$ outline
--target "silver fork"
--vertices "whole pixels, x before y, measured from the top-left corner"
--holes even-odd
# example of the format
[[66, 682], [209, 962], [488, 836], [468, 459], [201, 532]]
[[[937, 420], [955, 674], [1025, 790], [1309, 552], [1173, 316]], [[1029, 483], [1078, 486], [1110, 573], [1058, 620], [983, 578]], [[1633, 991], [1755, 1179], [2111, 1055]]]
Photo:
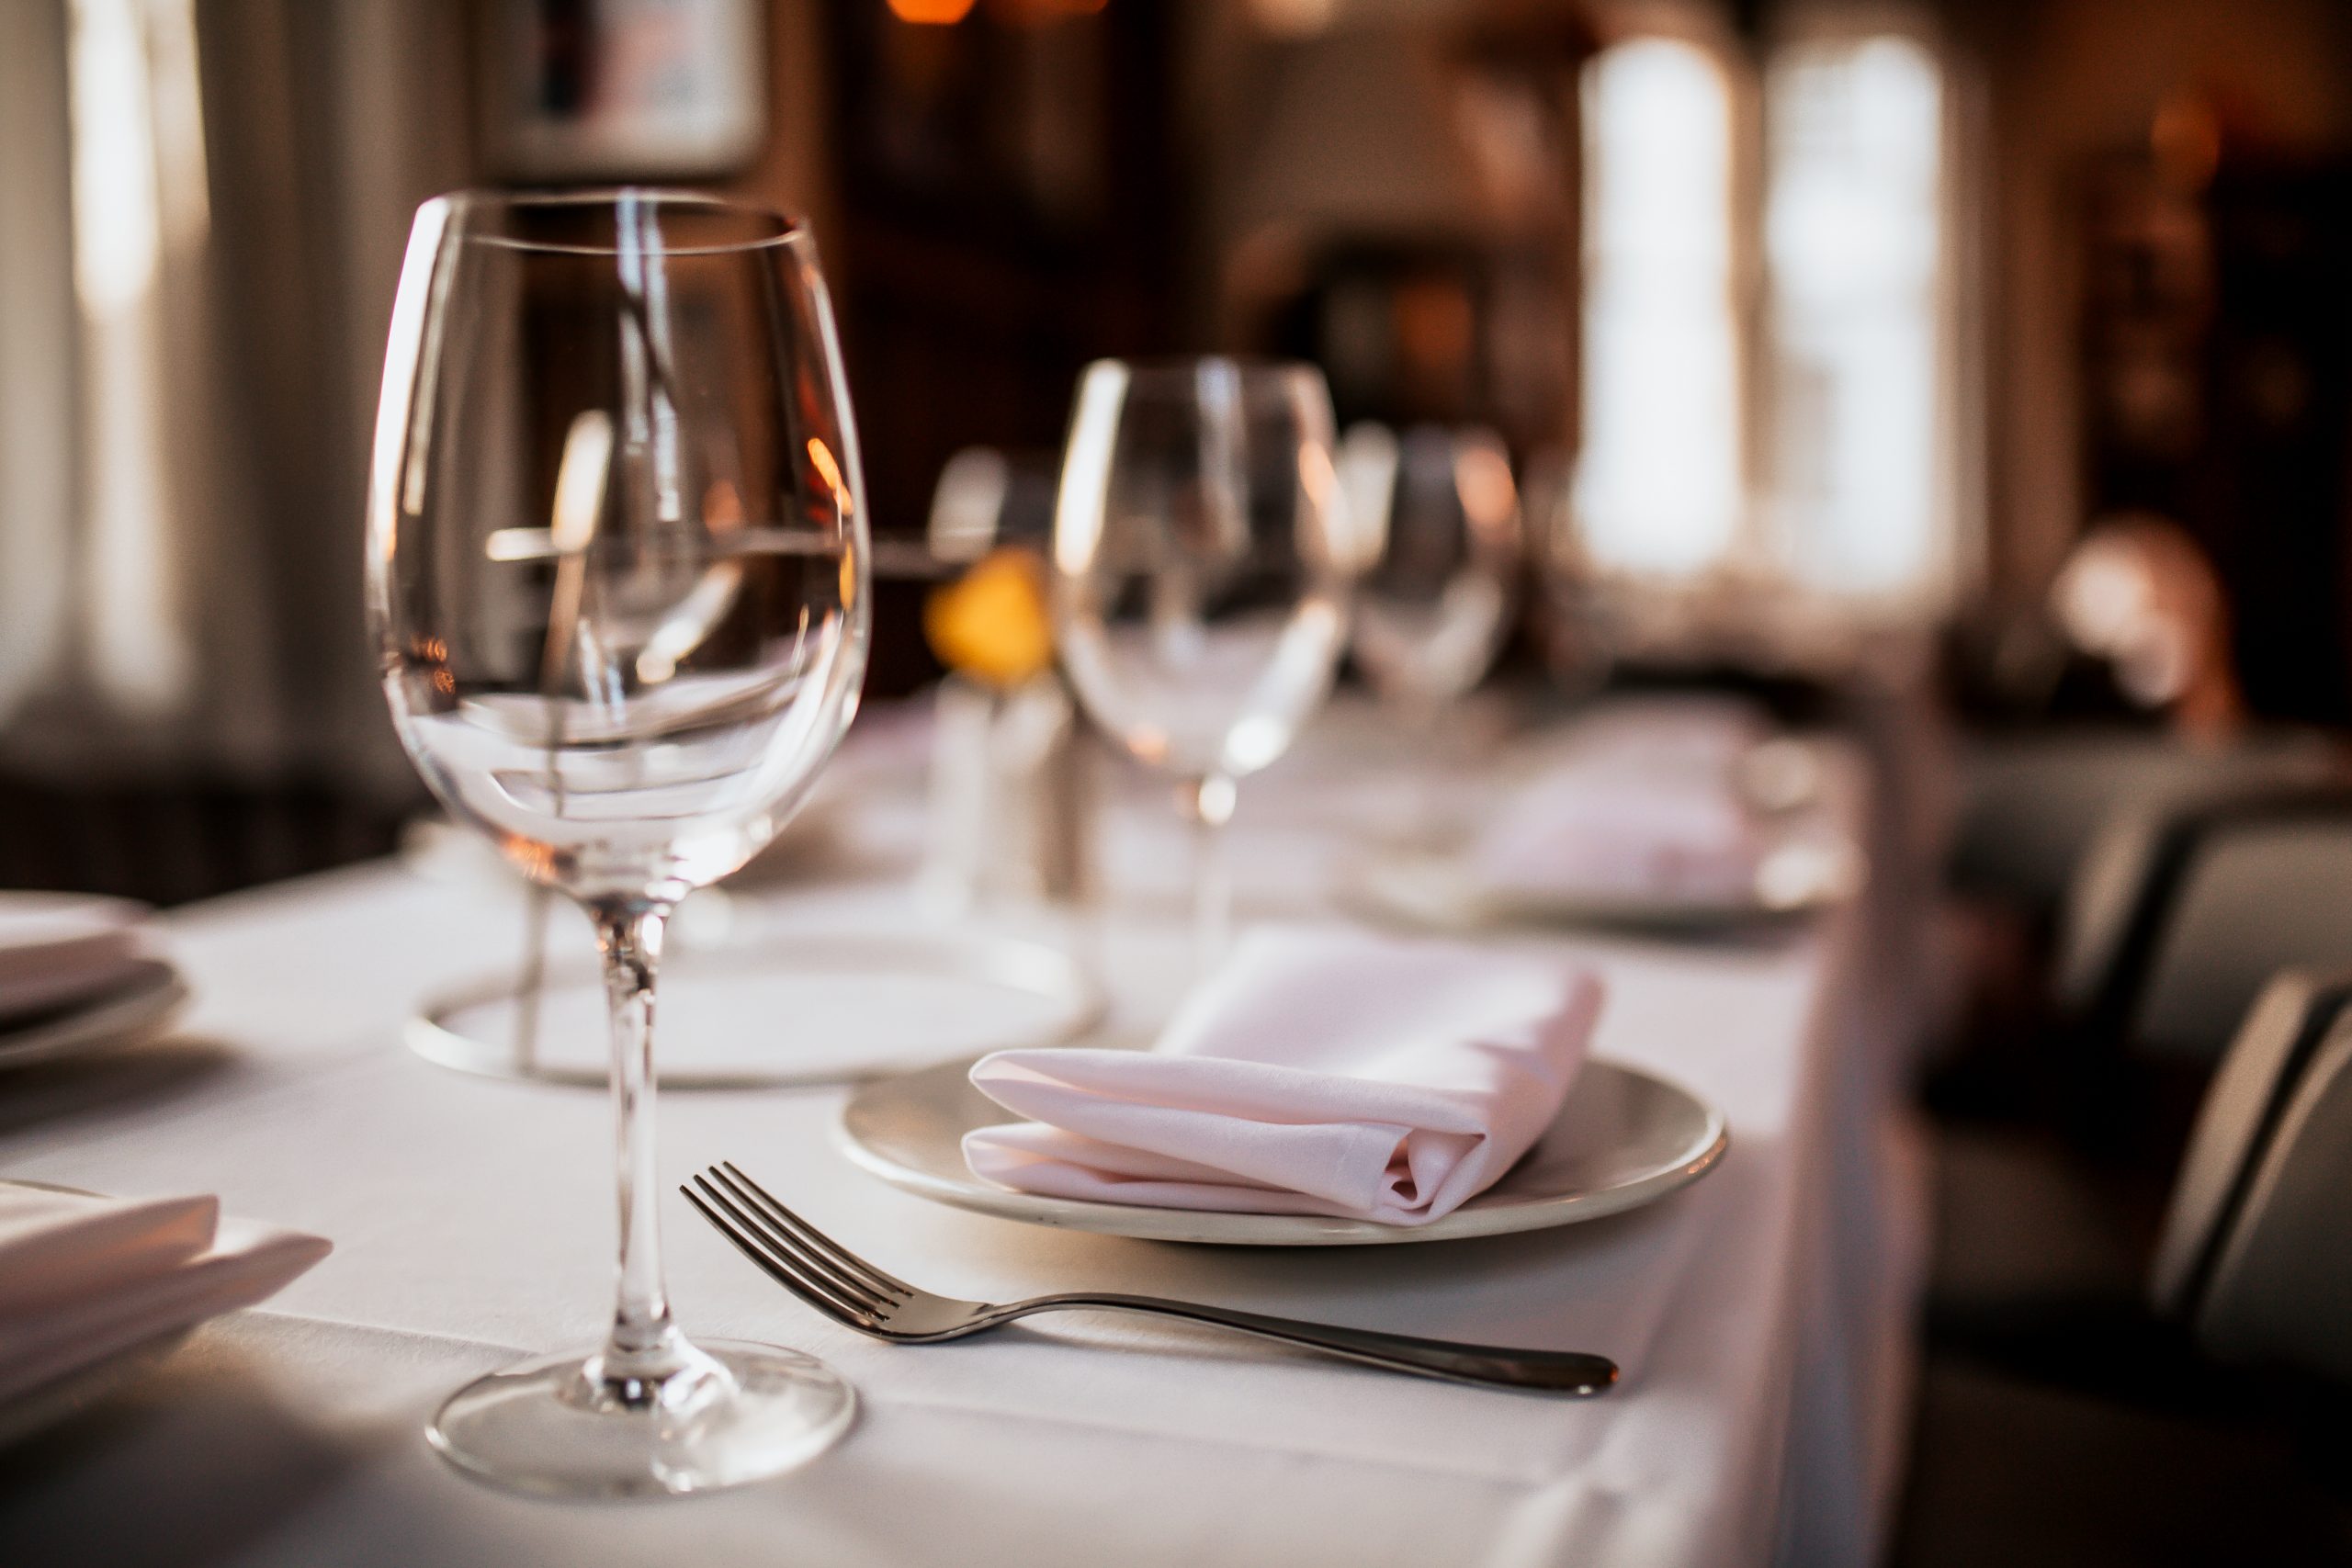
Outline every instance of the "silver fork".
[[1109, 1310], [1159, 1315], [1221, 1326], [1403, 1372], [1475, 1384], [1581, 1395], [1600, 1394], [1618, 1379], [1616, 1364], [1595, 1354], [1478, 1346], [1295, 1320], [1159, 1298], [1111, 1292], [1065, 1292], [1000, 1304], [960, 1300], [921, 1290], [865, 1261], [792, 1212], [729, 1162], [720, 1162], [679, 1190], [719, 1233], [771, 1277], [822, 1314], [871, 1337], [901, 1344], [943, 1341], [978, 1333], [1034, 1314], [1060, 1310]]

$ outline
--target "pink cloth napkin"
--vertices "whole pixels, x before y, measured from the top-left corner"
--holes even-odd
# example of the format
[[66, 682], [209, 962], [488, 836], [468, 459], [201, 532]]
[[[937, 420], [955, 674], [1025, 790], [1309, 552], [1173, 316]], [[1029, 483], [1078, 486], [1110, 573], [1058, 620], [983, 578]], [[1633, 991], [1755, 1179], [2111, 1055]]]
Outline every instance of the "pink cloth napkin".
[[332, 1247], [322, 1238], [220, 1216], [216, 1199], [205, 1196], [143, 1200], [112, 1199], [0, 1182], [0, 1401], [14, 1397], [127, 1348], [266, 1298], [326, 1256]]
[[1469, 846], [1467, 863], [1473, 879], [1488, 895], [1521, 901], [1592, 898], [1737, 903], [1756, 897], [1758, 872], [1775, 843], [1770, 826], [1750, 804], [1736, 777], [1741, 760], [1770, 733], [1759, 716], [1742, 705], [1659, 702], [1623, 704], [1583, 722], [1550, 761], [1511, 795]]
[[1041, 1195], [1175, 1208], [1333, 1215], [1415, 1226], [1444, 1216], [1500, 1178], [1551, 1124], [1583, 1060], [1603, 993], [1598, 976], [1584, 968], [1434, 942], [1410, 942], [1344, 931], [1281, 929], [1252, 932], [1190, 1000], [1148, 1053], [1091, 1049], [1001, 1051], [974, 1065], [971, 1082], [1025, 1122], [973, 1131], [963, 1142], [967, 1165], [985, 1180]]

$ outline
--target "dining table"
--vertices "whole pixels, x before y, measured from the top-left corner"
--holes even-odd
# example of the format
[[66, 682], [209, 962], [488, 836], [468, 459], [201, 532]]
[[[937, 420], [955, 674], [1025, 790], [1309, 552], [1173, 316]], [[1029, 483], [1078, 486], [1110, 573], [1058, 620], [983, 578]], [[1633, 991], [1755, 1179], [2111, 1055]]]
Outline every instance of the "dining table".
[[[613, 1270], [612, 1109], [596, 1089], [456, 1073], [407, 1048], [422, 999], [514, 968], [526, 903], [519, 890], [384, 859], [173, 909], [159, 927], [198, 999], [167, 1039], [0, 1077], [0, 1175], [119, 1193], [218, 1192], [224, 1210], [329, 1237], [334, 1254], [263, 1307], [212, 1323], [138, 1382], [0, 1454], [0, 1563], [209, 1565], [825, 1564], [1600, 1566], [1864, 1565], [1880, 1554], [1904, 1470], [1927, 1176], [1905, 1092], [1923, 1012], [1918, 878], [1867, 746], [1830, 730], [1817, 738], [1827, 809], [1875, 863], [1860, 892], [1811, 916], [1694, 934], [1513, 926], [1468, 938], [1594, 967], [1608, 989], [1592, 1051], [1683, 1085], [1728, 1119], [1729, 1151], [1702, 1179], [1633, 1212], [1524, 1234], [1385, 1246], [1232, 1247], [1084, 1234], [964, 1211], [889, 1186], [845, 1156], [837, 1124], [848, 1085], [672, 1089], [659, 1104], [668, 1280], [690, 1334], [787, 1344], [820, 1357], [858, 1389], [859, 1416], [838, 1446], [786, 1477], [683, 1502], [557, 1503], [469, 1480], [432, 1453], [423, 1427], [452, 1388], [527, 1354], [595, 1340]], [[1043, 913], [992, 900], [945, 915], [918, 887], [927, 815], [922, 704], [861, 719], [822, 805], [826, 840], [783, 874], [728, 893], [725, 946], [753, 957], [827, 937], [1001, 931], [1059, 942], [1101, 979], [1111, 1038], [1148, 1039], [1191, 974], [1186, 837], [1162, 790], [1102, 765], [1083, 897]], [[986, 1302], [1071, 1289], [1137, 1292], [1421, 1336], [1603, 1353], [1622, 1366], [1620, 1385], [1593, 1399], [1517, 1393], [1413, 1378], [1179, 1323], [1062, 1314], [951, 1344], [904, 1347], [863, 1337], [787, 1295], [707, 1228], [673, 1190], [691, 1170], [729, 1159], [856, 1252], [925, 1287]], [[1370, 836], [1436, 780], [1473, 788], [1509, 744], [1484, 740], [1400, 756], [1397, 732], [1366, 704], [1343, 703], [1242, 792], [1230, 843], [1241, 921], [1361, 921], [1346, 886]], [[776, 1056], [858, 1028], [854, 986], [745, 1023]], [[567, 916], [558, 945], [587, 942]]]

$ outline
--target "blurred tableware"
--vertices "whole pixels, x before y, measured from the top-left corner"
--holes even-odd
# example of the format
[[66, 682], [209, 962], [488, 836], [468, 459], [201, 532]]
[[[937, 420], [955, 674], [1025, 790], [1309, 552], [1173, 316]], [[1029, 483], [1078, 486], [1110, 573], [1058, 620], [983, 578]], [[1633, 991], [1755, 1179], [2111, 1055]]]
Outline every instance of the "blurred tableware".
[[[996, 901], [1071, 904], [1086, 893], [1093, 798], [1089, 752], [1068, 687], [1054, 665], [1054, 637], [1040, 542], [988, 547], [960, 580], [933, 590], [925, 606], [924, 632], [934, 653], [950, 670], [935, 690], [930, 832], [919, 886], [928, 905], [945, 919], [962, 919]], [[933, 514], [934, 548], [975, 545], [976, 518], [952, 523], [953, 514], [978, 502], [951, 503], [947, 493], [957, 468], [978, 456], [967, 451], [949, 466]]]
[[671, 912], [684, 895], [739, 868], [772, 838], [807, 795], [854, 710], [871, 614], [858, 453], [825, 289], [807, 230], [773, 213], [692, 194], [626, 189], [560, 196], [457, 195], [420, 208], [393, 310], [368, 512], [368, 607], [395, 728], [421, 773], [453, 818], [489, 835], [534, 882], [573, 897], [592, 919], [605, 959], [619, 1149], [620, 1289], [608, 1338], [594, 1352], [545, 1358], [481, 1380], [452, 1395], [428, 1430], [443, 1455], [470, 1472], [525, 1491], [564, 1495], [684, 1495], [760, 1479], [804, 1462], [843, 1431], [855, 1406], [849, 1386], [807, 1356], [766, 1347], [691, 1345], [673, 1325], [660, 1266], [650, 1031], [654, 979]]
[[1083, 901], [1092, 887], [1092, 830], [1096, 798], [1095, 757], [1066, 684], [1050, 671], [1006, 690], [950, 674], [935, 689], [930, 809], [919, 890], [928, 909], [952, 921], [1002, 903], [1066, 906]]
[[801, 1219], [729, 1161], [705, 1171], [681, 1190], [711, 1224], [772, 1278], [819, 1311], [867, 1336], [896, 1343], [933, 1343], [959, 1338], [1040, 1313], [1073, 1310], [1112, 1311], [1176, 1318], [1318, 1350], [1394, 1371], [1484, 1386], [1586, 1395], [1601, 1393], [1615, 1382], [1619, 1369], [1605, 1358], [1582, 1352], [1520, 1349], [1440, 1340], [1277, 1317], [1173, 1300], [1114, 1292], [1069, 1292], [995, 1304], [967, 1301], [926, 1292], [880, 1269]]
[[1332, 1215], [1409, 1226], [1439, 1221], [1500, 1177], [1549, 1126], [1581, 1066], [1603, 997], [1598, 976], [1573, 964], [1338, 929], [1266, 928], [1250, 933], [1188, 999], [1149, 1051], [1001, 1052], [972, 1068], [973, 1085], [1023, 1121], [973, 1132], [964, 1147], [972, 1172], [987, 1182], [1051, 1197], [1203, 1210]]
[[142, 905], [119, 899], [34, 892], [0, 893], [0, 1029], [24, 1016], [49, 1011], [121, 989], [145, 957], [141, 929], [153, 912]]
[[1735, 699], [1686, 695], [1616, 702], [1599, 708], [1520, 760], [1480, 829], [1452, 844], [1374, 851], [1342, 874], [1349, 900], [1382, 916], [1445, 931], [1533, 921], [1597, 924], [1667, 931], [1701, 931], [1797, 915], [1841, 899], [1858, 888], [1863, 870], [1859, 851], [1823, 810], [1823, 763], [1815, 747], [1774, 733], [1758, 710]]
[[857, 1091], [842, 1110], [839, 1130], [851, 1160], [895, 1187], [959, 1208], [1050, 1227], [1163, 1241], [1245, 1246], [1344, 1246], [1419, 1243], [1544, 1229], [1636, 1209], [1685, 1186], [1714, 1168], [1729, 1143], [1722, 1113], [1679, 1087], [1625, 1064], [1597, 1058], [1588, 1062], [1555, 1120], [1532, 1150], [1493, 1186], [1442, 1219], [1418, 1227], [1308, 1214], [1240, 1213], [1062, 1199], [1011, 1190], [973, 1176], [962, 1150], [968, 1133], [1002, 1123], [1004, 1110], [970, 1085], [967, 1064], [949, 1064], [873, 1083]]
[[1235, 805], [1237, 781], [1277, 760], [1327, 694], [1346, 634], [1350, 582], [1370, 560], [1369, 542], [1351, 521], [1335, 473], [1330, 401], [1320, 373], [1308, 367], [1210, 359], [1154, 364], [1098, 361], [1081, 378], [1065, 453], [1053, 538], [1056, 624], [1063, 665], [1086, 712], [1132, 758], [1177, 780], [1179, 804], [1195, 826], [1200, 850], [1194, 886], [1197, 968], [1204, 973], [1225, 944], [1231, 904], [1220, 833]]
[[1573, 460], [1558, 447], [1545, 447], [1530, 454], [1523, 470], [1521, 493], [1532, 581], [1537, 595], [1533, 632], [1555, 686], [1572, 694], [1584, 694], [1600, 686], [1622, 649], [1596, 570], [1575, 523]]
[[1507, 451], [1499, 437], [1487, 429], [1415, 426], [1398, 437], [1376, 423], [1352, 425], [1341, 445], [1339, 468], [1351, 511], [1381, 542], [1377, 559], [1357, 584], [1351, 650], [1378, 694], [1424, 730], [1484, 677], [1510, 631], [1524, 551], [1521, 505]]
[[183, 1010], [192, 996], [187, 984], [170, 962], [156, 958], [135, 959], [114, 984], [95, 997], [40, 1011], [14, 1015], [0, 1022], [0, 1070], [139, 1044], [163, 1032]]
[[1766, 849], [1756, 866], [1752, 884], [1714, 897], [1684, 894], [1585, 893], [1539, 886], [1498, 887], [1482, 880], [1458, 852], [1394, 849], [1374, 852], [1344, 872], [1339, 889], [1344, 902], [1370, 917], [1421, 930], [1466, 934], [1519, 927], [1558, 926], [1589, 927], [1671, 937], [1728, 934], [1794, 919], [1842, 902], [1860, 889], [1865, 870], [1859, 852], [1844, 836], [1826, 831], [1817, 836], [1792, 836]]
[[[963, 929], [760, 934], [755, 931], [727, 946], [694, 948], [667, 965], [663, 979], [662, 1078], [667, 1089], [707, 1089], [844, 1082], [1017, 1046], [1047, 1047], [1081, 1038], [1102, 1021], [1108, 999], [1084, 966], [1044, 942]], [[427, 1000], [407, 1024], [407, 1042], [418, 1054], [443, 1066], [486, 1076], [598, 1087], [607, 1081], [608, 1065], [594, 1048], [605, 1003], [600, 976], [573, 967], [550, 974], [542, 995], [542, 1048], [526, 1063], [514, 1055], [513, 1017], [520, 1003], [515, 977], [503, 975]]]
[[0, 1181], [0, 1441], [76, 1409], [155, 1359], [199, 1322], [265, 1300], [324, 1258], [332, 1246], [322, 1238], [220, 1215], [217, 1200], [208, 1196], [141, 1200], [114, 1199], [33, 1183]]

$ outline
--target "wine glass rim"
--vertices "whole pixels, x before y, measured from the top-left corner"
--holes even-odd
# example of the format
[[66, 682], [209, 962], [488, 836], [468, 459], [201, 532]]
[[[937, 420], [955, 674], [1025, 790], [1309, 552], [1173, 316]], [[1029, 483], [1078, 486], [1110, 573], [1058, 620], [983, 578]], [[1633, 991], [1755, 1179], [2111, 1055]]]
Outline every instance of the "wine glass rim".
[[485, 231], [465, 219], [478, 215], [540, 211], [611, 211], [627, 202], [656, 210], [671, 209], [763, 226], [768, 231], [743, 238], [680, 244], [663, 243], [657, 234], [643, 249], [671, 255], [714, 255], [752, 253], [800, 243], [808, 234], [806, 220], [797, 215], [759, 204], [683, 187], [623, 185], [599, 187], [503, 190], [471, 188], [446, 193], [432, 199], [459, 220], [452, 228], [461, 242], [532, 254], [584, 256], [616, 256], [624, 253], [621, 244], [538, 239]]

